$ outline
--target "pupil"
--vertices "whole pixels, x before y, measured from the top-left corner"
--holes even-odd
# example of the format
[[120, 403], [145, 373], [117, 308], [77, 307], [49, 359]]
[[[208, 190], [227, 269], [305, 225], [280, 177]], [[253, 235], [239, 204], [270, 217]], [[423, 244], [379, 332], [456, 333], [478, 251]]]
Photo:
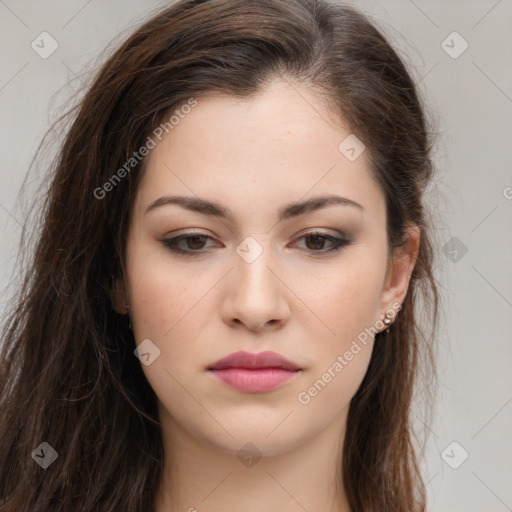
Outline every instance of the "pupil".
[[[309, 240], [313, 239], [313, 246], [318, 245], [321, 247], [312, 247], [315, 248], [322, 248], [323, 244], [323, 240], [324, 241], [322, 237], [318, 235], [308, 235]], [[315, 244], [314, 240], [316, 240], [318, 243], [319, 244]], [[308, 245], [309, 247], [309, 244]]]
[[[188, 240], [188, 242], [189, 248], [194, 249], [202, 248], [200, 247], [202, 246], [201, 241], [203, 239], [204, 239], [204, 236], [198, 235], [196, 236], [191, 236]], [[199, 241], [199, 248], [198, 246], [194, 246], [194, 241]], [[203, 244], [204, 244], [204, 240], [203, 240]]]

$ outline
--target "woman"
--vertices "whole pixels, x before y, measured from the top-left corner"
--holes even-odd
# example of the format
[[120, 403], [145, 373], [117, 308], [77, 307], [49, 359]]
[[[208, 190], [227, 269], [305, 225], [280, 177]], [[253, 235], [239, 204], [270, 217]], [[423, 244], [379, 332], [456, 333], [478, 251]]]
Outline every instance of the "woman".
[[[1, 511], [262, 511], [425, 511], [424, 489], [413, 444], [411, 405], [418, 374], [430, 375], [438, 309], [431, 232], [422, 196], [432, 177], [431, 140], [420, 99], [402, 60], [372, 23], [354, 8], [308, 0], [218, 1], [182, 0], [161, 11], [137, 29], [106, 62], [78, 106], [52, 174], [36, 251], [17, 302], [6, 324], [1, 362], [0, 495]], [[423, 326], [418, 319], [419, 305], [427, 321]]]

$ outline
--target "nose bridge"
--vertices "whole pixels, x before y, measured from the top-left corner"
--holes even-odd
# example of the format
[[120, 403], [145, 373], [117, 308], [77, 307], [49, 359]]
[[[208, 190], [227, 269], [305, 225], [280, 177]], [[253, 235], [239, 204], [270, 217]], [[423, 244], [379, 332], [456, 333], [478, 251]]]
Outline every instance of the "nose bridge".
[[282, 319], [286, 312], [286, 303], [282, 288], [282, 284], [275, 274], [279, 272], [277, 268], [277, 259], [272, 251], [271, 236], [259, 237], [255, 236], [246, 237], [236, 248], [236, 258], [234, 264], [234, 270], [231, 274], [229, 297], [227, 302], [230, 306], [226, 312], [228, 316], [227, 321], [237, 319], [250, 326], [260, 326], [271, 320]]
[[252, 293], [268, 293], [271, 289], [275, 288], [275, 283], [271, 283], [275, 278], [273, 274], [269, 269], [275, 267], [276, 258], [273, 252], [271, 236], [264, 236], [252, 235], [245, 238], [236, 248], [237, 258], [235, 261], [235, 274], [239, 287]]

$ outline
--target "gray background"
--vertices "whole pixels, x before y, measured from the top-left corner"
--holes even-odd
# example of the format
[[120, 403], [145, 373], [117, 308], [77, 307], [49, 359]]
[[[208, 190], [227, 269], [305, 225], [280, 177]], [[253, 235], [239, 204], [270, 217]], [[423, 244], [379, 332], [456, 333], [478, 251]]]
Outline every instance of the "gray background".
[[[433, 113], [439, 120], [439, 134], [436, 151], [437, 177], [427, 198], [435, 214], [438, 257], [437, 270], [444, 302], [439, 357], [440, 391], [423, 466], [431, 512], [512, 511], [512, 342], [512, 136], [512, 75], [510, 61], [512, 46], [512, 0], [447, 1], [401, 0], [372, 1], [352, 2], [375, 19], [414, 68], [415, 77]], [[118, 42], [151, 12], [167, 2], [148, 1], [50, 0], [0, 0], [0, 103], [1, 114], [0, 228], [2, 241], [0, 251], [0, 308], [5, 308], [15, 281], [10, 283], [24, 214], [16, 197], [43, 134], [102, 59], [101, 52], [114, 39]], [[44, 30], [58, 42], [58, 49], [44, 60], [30, 46]], [[31, 170], [28, 190], [38, 190], [45, 164]], [[419, 434], [426, 429], [418, 417]], [[458, 56], [467, 41], [468, 49]]]

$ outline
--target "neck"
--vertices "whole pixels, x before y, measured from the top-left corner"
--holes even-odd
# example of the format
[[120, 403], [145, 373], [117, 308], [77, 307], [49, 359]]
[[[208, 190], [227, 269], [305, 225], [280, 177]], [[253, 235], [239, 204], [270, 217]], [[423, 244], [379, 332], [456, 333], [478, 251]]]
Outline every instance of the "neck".
[[282, 443], [272, 447], [268, 440], [249, 443], [245, 440], [237, 443], [226, 434], [226, 445], [222, 446], [207, 439], [199, 438], [186, 431], [161, 408], [162, 438], [165, 455], [163, 469], [155, 498], [154, 512], [187, 512], [218, 511], [229, 512], [241, 510], [245, 512], [260, 512], [264, 510], [277, 510], [287, 512], [351, 512], [340, 480], [341, 470], [342, 441], [344, 434], [345, 417], [340, 421], [332, 423], [316, 437], [298, 441], [295, 445], [285, 448]]

